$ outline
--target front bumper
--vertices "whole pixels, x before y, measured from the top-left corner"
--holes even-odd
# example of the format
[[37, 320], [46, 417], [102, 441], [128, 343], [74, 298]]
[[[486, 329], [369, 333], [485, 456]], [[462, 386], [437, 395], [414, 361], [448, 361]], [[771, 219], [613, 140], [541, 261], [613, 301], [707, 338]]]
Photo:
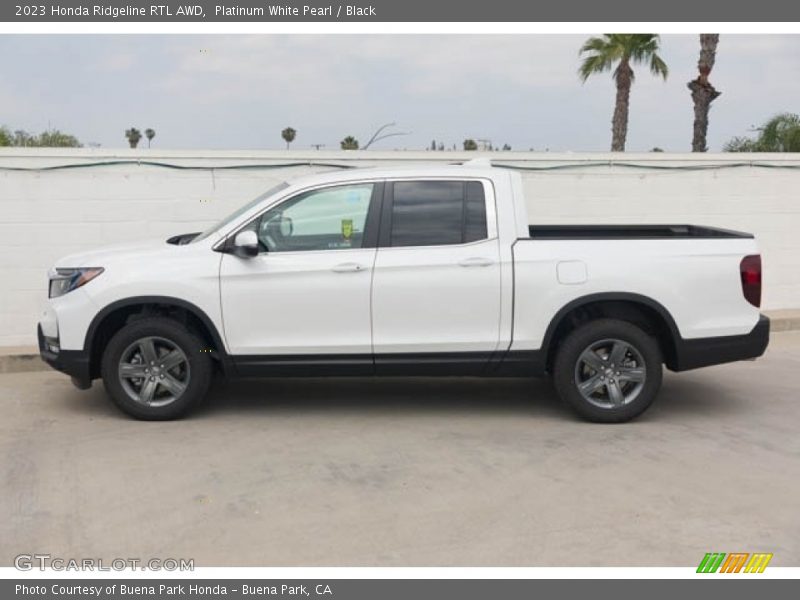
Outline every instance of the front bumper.
[[71, 376], [73, 383], [81, 389], [91, 388], [90, 361], [88, 353], [78, 350], [61, 350], [58, 346], [58, 340], [44, 337], [42, 326], [38, 325], [37, 332], [39, 349], [42, 360], [55, 369]]
[[726, 336], [709, 338], [681, 339], [676, 342], [676, 363], [672, 371], [683, 371], [717, 364], [757, 358], [764, 354], [769, 342], [770, 322], [768, 317], [761, 315], [758, 322], [750, 333], [737, 336]]

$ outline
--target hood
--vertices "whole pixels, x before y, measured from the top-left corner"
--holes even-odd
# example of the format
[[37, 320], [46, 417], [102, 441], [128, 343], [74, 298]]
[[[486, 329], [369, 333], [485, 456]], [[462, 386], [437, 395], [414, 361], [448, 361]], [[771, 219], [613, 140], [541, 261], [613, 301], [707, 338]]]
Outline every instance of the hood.
[[152, 258], [154, 254], [164, 258], [179, 251], [180, 246], [169, 244], [164, 238], [117, 244], [76, 253], [61, 258], [55, 262], [55, 268], [105, 267], [111, 262], [123, 261], [128, 258], [140, 260], [146, 257]]

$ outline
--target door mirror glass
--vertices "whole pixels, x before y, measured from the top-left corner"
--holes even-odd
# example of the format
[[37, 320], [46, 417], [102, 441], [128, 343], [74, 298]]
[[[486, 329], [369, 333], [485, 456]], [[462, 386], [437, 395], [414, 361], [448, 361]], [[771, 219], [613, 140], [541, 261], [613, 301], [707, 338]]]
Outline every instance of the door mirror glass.
[[258, 245], [258, 238], [255, 232], [251, 230], [246, 230], [238, 233], [235, 238], [233, 246], [235, 255], [243, 258], [255, 256], [257, 255], [259, 250]]

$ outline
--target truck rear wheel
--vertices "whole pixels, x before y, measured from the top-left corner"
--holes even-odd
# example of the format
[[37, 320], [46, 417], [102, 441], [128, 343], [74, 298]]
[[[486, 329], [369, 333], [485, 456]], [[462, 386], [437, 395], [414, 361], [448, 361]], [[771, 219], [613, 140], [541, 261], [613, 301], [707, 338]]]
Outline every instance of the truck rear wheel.
[[594, 422], [623, 422], [636, 417], [648, 408], [655, 399], [662, 383], [662, 357], [657, 340], [635, 325], [628, 322], [614, 319], [599, 319], [582, 325], [570, 333], [561, 344], [556, 355], [553, 372], [555, 386], [559, 396], [583, 417]]
[[212, 362], [206, 346], [198, 337], [174, 320], [160, 317], [148, 317], [128, 323], [113, 336], [104, 352], [101, 368], [104, 385], [113, 402], [122, 410], [133, 417], [145, 420], [167, 420], [180, 417], [206, 395], [211, 380]]

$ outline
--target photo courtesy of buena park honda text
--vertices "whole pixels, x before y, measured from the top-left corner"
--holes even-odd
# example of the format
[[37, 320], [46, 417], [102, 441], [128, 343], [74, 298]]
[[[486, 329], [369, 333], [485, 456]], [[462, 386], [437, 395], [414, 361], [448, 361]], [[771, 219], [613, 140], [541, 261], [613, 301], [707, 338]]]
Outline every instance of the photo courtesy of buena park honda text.
[[303, 1], [50, 0], [0, 5], [0, 275], [7, 286], [0, 296], [0, 600], [195, 599], [467, 600], [602, 597], [784, 600], [800, 595], [800, 6], [783, 0], [546, 2], [447, 0]]

